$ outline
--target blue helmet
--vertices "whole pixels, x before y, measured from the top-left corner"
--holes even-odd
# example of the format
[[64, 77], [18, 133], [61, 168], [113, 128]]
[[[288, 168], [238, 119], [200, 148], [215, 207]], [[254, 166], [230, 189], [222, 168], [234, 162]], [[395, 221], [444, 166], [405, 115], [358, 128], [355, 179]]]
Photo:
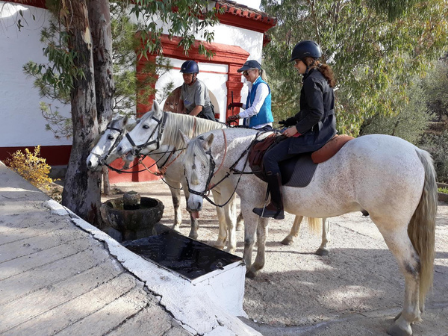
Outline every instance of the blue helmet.
[[180, 72], [183, 73], [189, 74], [193, 73], [199, 73], [199, 69], [198, 65], [195, 61], [191, 60], [187, 60], [189, 61], [186, 61], [182, 64]]

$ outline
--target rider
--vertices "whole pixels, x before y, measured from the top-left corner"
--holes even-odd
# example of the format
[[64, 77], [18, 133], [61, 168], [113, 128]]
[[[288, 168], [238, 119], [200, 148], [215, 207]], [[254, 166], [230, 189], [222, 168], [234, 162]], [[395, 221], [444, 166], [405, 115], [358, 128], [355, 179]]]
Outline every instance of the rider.
[[184, 107], [183, 113], [198, 117], [215, 121], [214, 112], [214, 108], [210, 99], [208, 90], [204, 83], [197, 78], [197, 74], [199, 73], [199, 68], [197, 63], [191, 59], [183, 63], [180, 71], [183, 75], [184, 83], [181, 88], [181, 92], [180, 99]]
[[269, 217], [277, 219], [284, 219], [282, 196], [280, 190], [281, 183], [280, 162], [301, 153], [316, 151], [328, 142], [336, 133], [334, 110], [334, 94], [332, 88], [336, 85], [332, 69], [328, 65], [322, 64], [318, 61], [322, 54], [321, 49], [315, 41], [301, 41], [294, 47], [290, 62], [295, 62], [294, 66], [303, 77], [303, 84], [300, 99], [300, 111], [294, 116], [279, 122], [288, 128], [282, 132], [287, 139], [282, 141], [264, 155], [263, 162], [267, 177], [268, 186], [271, 196], [271, 203], [264, 208], [254, 208], [253, 212], [263, 217]]
[[232, 103], [228, 105], [228, 109], [235, 107], [239, 107], [245, 109], [245, 110], [236, 115], [229, 116], [226, 122], [228, 122], [244, 118], [244, 125], [253, 128], [265, 131], [272, 130], [272, 122], [274, 121], [271, 109], [271, 94], [269, 86], [266, 82], [266, 78], [265, 73], [260, 64], [255, 60], [249, 60], [241, 68], [237, 70], [240, 74], [242, 72], [248, 82], [249, 88], [246, 104], [240, 103]]

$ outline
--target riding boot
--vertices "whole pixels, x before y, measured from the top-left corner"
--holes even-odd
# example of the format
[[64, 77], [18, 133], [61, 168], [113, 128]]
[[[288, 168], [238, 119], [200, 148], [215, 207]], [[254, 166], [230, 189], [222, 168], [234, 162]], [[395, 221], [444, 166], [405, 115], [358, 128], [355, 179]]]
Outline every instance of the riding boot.
[[270, 193], [271, 197], [271, 202], [264, 208], [254, 208], [252, 211], [261, 217], [268, 218], [280, 219], [284, 219], [284, 212], [281, 191], [280, 192], [281, 180], [281, 176], [279, 173], [273, 174], [270, 170], [267, 174], [268, 189]]

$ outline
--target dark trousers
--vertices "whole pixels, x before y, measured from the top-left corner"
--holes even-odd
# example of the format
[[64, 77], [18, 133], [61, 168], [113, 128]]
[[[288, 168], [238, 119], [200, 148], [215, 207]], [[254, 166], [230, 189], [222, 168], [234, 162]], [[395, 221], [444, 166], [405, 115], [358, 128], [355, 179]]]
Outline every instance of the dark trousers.
[[273, 147], [268, 151], [266, 153], [263, 158], [264, 172], [271, 172], [274, 174], [281, 174], [279, 166], [280, 162], [288, 159], [297, 155], [298, 154], [288, 154], [289, 145], [293, 138], [287, 138], [279, 143]]

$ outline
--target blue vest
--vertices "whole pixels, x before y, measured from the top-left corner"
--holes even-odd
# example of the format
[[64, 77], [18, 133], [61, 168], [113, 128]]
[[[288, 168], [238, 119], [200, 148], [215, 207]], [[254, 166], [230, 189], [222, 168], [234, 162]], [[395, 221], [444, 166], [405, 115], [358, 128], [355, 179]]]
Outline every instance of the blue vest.
[[269, 85], [259, 77], [258, 77], [256, 81], [253, 83], [251, 91], [247, 98], [246, 104], [246, 108], [249, 108], [254, 102], [258, 85], [262, 83], [266, 84], [268, 86], [269, 92], [268, 96], [266, 97], [260, 110], [257, 114], [249, 118], [249, 127], [253, 128], [255, 126], [262, 124], [270, 123], [274, 121], [271, 109], [271, 94]]

